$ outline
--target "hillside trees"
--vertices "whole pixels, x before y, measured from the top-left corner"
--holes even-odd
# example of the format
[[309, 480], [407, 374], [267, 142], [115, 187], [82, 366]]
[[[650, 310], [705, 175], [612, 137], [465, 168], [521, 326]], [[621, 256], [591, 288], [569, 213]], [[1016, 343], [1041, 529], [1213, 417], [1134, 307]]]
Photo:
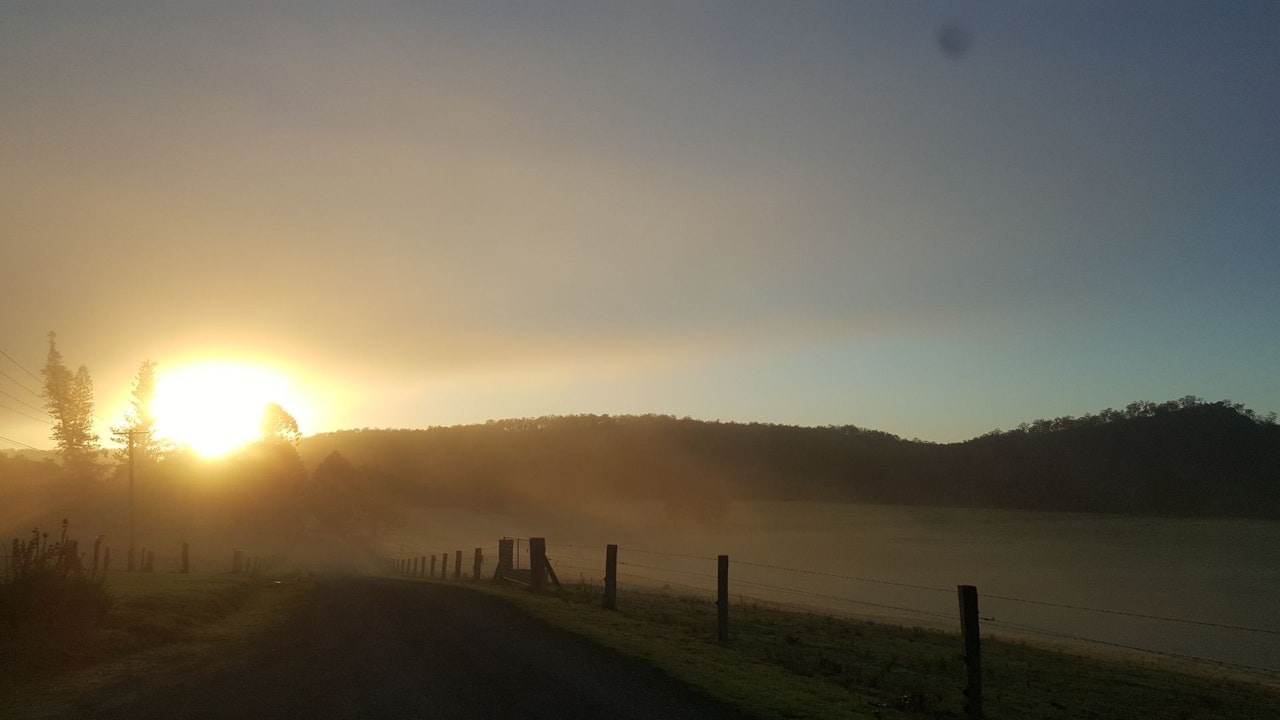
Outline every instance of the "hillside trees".
[[333, 451], [313, 470], [310, 498], [311, 512], [322, 530], [351, 538], [376, 539], [384, 528], [399, 524], [403, 520], [398, 498], [387, 487], [386, 477], [364, 466], [356, 466], [338, 451]]
[[734, 500], [811, 500], [1190, 516], [1280, 517], [1280, 429], [1270, 414], [1255, 414], [1236, 403], [1188, 397], [1164, 403], [1137, 402], [1121, 410], [1035, 421], [1016, 431], [991, 433], [962, 443], [924, 443], [854, 426], [801, 428], [777, 425], [710, 422], [666, 416], [557, 416], [422, 430], [366, 430], [314, 435], [299, 444], [309, 466], [335, 451], [391, 480], [387, 491], [399, 493], [402, 506], [423, 505], [497, 509], [514, 504], [550, 504], [560, 507], [596, 500], [664, 502], [672, 516], [714, 520]]
[[101, 451], [97, 434], [93, 432], [94, 407], [92, 378], [87, 367], [82, 364], [74, 374], [67, 366], [57, 346], [55, 332], [49, 332], [49, 347], [42, 373], [45, 379], [43, 390], [49, 414], [54, 420], [51, 438], [55, 442], [68, 474], [79, 477], [93, 477], [97, 470], [96, 460]]

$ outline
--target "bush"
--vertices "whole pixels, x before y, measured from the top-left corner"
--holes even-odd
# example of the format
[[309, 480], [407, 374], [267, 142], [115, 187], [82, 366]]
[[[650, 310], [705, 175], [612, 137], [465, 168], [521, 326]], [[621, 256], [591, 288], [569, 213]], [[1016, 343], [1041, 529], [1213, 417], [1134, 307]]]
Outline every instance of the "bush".
[[77, 552], [77, 543], [68, 540], [69, 524], [63, 519], [60, 537], [57, 542], [50, 542], [49, 534], [34, 528], [30, 539], [24, 543], [14, 538], [9, 566], [0, 581], [0, 616], [11, 628], [69, 637], [73, 637], [104, 618], [115, 602], [105, 586], [103, 574], [85, 570]]

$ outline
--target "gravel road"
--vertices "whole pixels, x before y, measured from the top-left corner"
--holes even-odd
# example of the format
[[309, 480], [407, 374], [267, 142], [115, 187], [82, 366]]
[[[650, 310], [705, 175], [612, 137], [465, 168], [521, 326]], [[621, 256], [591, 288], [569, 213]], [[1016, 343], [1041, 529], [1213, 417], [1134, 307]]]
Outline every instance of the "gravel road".
[[164, 679], [150, 678], [100, 690], [77, 702], [76, 715], [105, 719], [242, 718], [479, 719], [567, 718], [742, 719], [748, 717], [635, 660], [539, 622], [501, 599], [456, 586], [382, 578], [343, 578], [318, 581], [313, 601], [281, 628], [270, 632], [238, 658], [185, 668]]

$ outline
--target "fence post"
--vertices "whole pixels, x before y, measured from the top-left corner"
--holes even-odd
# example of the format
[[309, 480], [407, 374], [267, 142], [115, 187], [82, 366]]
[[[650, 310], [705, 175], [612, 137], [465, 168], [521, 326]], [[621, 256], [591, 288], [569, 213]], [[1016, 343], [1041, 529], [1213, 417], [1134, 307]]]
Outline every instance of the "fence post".
[[963, 647], [963, 658], [967, 672], [967, 684], [964, 692], [966, 699], [965, 710], [968, 720], [980, 720], [983, 716], [983, 707], [980, 654], [978, 600], [976, 586], [960, 585], [958, 591], [960, 610]]
[[503, 571], [508, 571], [513, 569], [514, 542], [513, 538], [504, 538], [499, 539], [498, 562], [494, 574], [494, 583], [502, 582], [504, 578]]
[[616, 610], [616, 586], [617, 544], [607, 544], [606, 549], [606, 562], [604, 574], [604, 591], [602, 605], [604, 610]]
[[455, 556], [454, 579], [459, 581], [461, 578], [462, 550], [457, 550]]
[[[185, 542], [182, 545], [181, 574], [189, 574], [189, 543]], [[96, 564], [96, 548], [95, 550], [95, 566]]]
[[435, 578], [435, 575], [437, 558], [432, 553], [430, 563], [430, 572], [429, 577], [433, 579]]
[[540, 592], [543, 588], [546, 571], [545, 538], [529, 538], [530, 568], [530, 592]]
[[479, 582], [481, 574], [482, 558], [482, 548], [478, 547], [474, 549], [473, 581], [474, 582]]
[[728, 627], [728, 576], [729, 560], [728, 555], [718, 555], [717, 587], [717, 609], [718, 641], [727, 642], [729, 638]]
[[448, 573], [448, 553], [442, 553], [441, 560], [441, 579], [447, 579]]

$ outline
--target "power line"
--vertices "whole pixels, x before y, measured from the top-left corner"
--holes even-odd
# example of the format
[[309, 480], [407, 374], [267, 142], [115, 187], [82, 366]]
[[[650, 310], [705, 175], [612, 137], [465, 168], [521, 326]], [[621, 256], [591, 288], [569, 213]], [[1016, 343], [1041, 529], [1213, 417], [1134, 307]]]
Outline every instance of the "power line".
[[10, 443], [14, 445], [33, 450], [39, 451], [39, 448], [17, 441], [11, 439], [0, 435], [0, 441], [4, 441]]
[[46, 415], [51, 415], [43, 409], [36, 407], [5, 391], [0, 390], [0, 394], [10, 398], [16, 402], [26, 407]]
[[51, 421], [36, 417], [25, 413], [2, 403], [0, 403], [0, 407], [15, 413], [23, 417], [50, 425], [54, 425]]
[[0, 350], [0, 355], [2, 355], [15, 365], [25, 372], [38, 383], [42, 381], [37, 376], [1, 349]]
[[0, 375], [8, 379], [34, 396], [40, 398], [41, 394], [32, 390], [21, 382], [1, 370], [0, 371]]

